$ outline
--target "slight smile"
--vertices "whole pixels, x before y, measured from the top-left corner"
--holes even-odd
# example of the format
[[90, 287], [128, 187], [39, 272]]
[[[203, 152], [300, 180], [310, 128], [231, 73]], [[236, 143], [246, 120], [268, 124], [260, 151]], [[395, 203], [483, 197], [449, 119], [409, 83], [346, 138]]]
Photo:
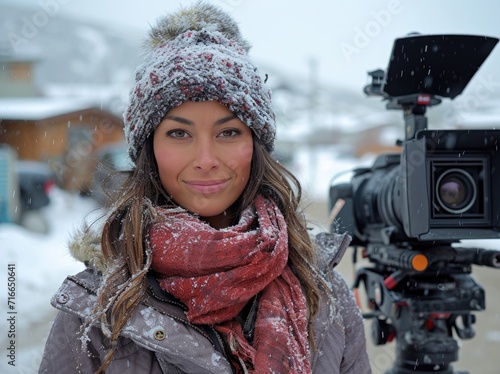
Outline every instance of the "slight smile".
[[225, 180], [221, 180], [201, 181], [185, 181], [186, 186], [197, 193], [204, 194], [211, 194], [216, 193], [220, 191], [226, 187], [229, 182], [229, 178]]

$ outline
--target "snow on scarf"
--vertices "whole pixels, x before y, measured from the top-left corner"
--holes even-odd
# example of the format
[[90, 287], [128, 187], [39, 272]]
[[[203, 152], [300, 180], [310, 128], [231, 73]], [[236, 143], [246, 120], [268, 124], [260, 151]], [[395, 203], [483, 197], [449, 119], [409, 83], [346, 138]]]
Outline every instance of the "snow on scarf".
[[[184, 210], [158, 208], [159, 213], [165, 219], [150, 226], [149, 232], [153, 258], [152, 269], [156, 274], [163, 289], [183, 302], [188, 308], [187, 317], [192, 324], [212, 324], [218, 332], [224, 335], [233, 354], [238, 361], [243, 361], [251, 373], [310, 373], [310, 355], [307, 334], [307, 305], [299, 281], [287, 265], [288, 255], [288, 238], [286, 222], [280, 210], [272, 200], [258, 196], [253, 205], [244, 211], [238, 224], [221, 230], [215, 229]], [[247, 341], [236, 318], [248, 302], [260, 292], [253, 345]]]

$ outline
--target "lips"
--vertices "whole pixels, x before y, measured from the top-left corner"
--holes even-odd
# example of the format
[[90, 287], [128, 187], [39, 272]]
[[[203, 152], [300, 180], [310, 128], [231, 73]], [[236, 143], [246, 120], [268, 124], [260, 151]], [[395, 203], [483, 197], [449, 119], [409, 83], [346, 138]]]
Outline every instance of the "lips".
[[229, 182], [229, 178], [225, 180], [221, 180], [201, 181], [189, 181], [185, 182], [188, 188], [192, 190], [197, 193], [204, 194], [213, 194], [218, 192], [225, 188]]

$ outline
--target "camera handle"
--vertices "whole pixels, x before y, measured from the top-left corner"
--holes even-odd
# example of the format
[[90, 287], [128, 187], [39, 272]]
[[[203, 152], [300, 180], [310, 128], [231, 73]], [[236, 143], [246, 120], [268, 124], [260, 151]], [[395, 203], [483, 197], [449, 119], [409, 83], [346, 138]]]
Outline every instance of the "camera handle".
[[443, 101], [434, 95], [423, 93], [417, 93], [419, 94], [414, 94], [390, 98], [386, 106], [387, 109], [403, 110], [403, 115], [405, 123], [405, 140], [410, 140], [415, 138], [416, 134], [419, 130], [426, 130], [428, 125], [428, 121], [426, 114], [427, 107], [434, 106], [439, 104]]
[[424, 93], [418, 93], [392, 97], [383, 92], [385, 76], [385, 71], [378, 69], [367, 73], [373, 81], [363, 89], [364, 93], [369, 96], [382, 96], [388, 101], [386, 105], [386, 109], [402, 110], [405, 123], [405, 140], [409, 140], [413, 139], [418, 131], [427, 129], [428, 121], [426, 114], [427, 107], [434, 106], [439, 104], [443, 101], [434, 94]]
[[[474, 337], [475, 316], [470, 312], [485, 310], [485, 291], [471, 276], [471, 263], [499, 268], [500, 251], [466, 248], [454, 248], [448, 245], [429, 247], [417, 250], [401, 248], [393, 246], [368, 245], [365, 255], [375, 266], [359, 268], [353, 288], [358, 289], [363, 282], [367, 295], [368, 305], [372, 312], [363, 316], [372, 319], [372, 339], [375, 345], [382, 345], [395, 340], [397, 344], [394, 367], [385, 374], [422, 374], [427, 373], [452, 374], [469, 374], [465, 372], [454, 372], [451, 363], [458, 360], [458, 343], [452, 336], [454, 331], [460, 339], [470, 339]], [[413, 260], [420, 256], [428, 258], [423, 271], [412, 269], [412, 264], [423, 264]], [[405, 261], [395, 264], [393, 255], [396, 250]]]

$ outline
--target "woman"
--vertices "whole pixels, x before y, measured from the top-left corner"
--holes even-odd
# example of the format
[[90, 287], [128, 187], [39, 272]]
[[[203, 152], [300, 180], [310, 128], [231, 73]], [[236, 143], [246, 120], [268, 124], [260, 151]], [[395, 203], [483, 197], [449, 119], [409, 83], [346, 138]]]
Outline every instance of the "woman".
[[74, 256], [87, 263], [87, 270], [66, 280], [51, 302], [60, 310], [48, 339], [39, 373], [357, 373], [370, 373], [361, 316], [345, 283], [338, 274], [328, 267], [334, 253], [348, 245], [348, 237], [322, 234], [312, 243], [299, 210], [300, 185], [293, 175], [271, 157], [275, 134], [274, 116], [269, 92], [247, 54], [249, 46], [230, 17], [213, 6], [199, 3], [164, 18], [151, 30], [148, 55], [137, 71], [136, 81], [124, 119], [130, 156], [135, 165], [100, 233], [86, 229], [71, 246]]

